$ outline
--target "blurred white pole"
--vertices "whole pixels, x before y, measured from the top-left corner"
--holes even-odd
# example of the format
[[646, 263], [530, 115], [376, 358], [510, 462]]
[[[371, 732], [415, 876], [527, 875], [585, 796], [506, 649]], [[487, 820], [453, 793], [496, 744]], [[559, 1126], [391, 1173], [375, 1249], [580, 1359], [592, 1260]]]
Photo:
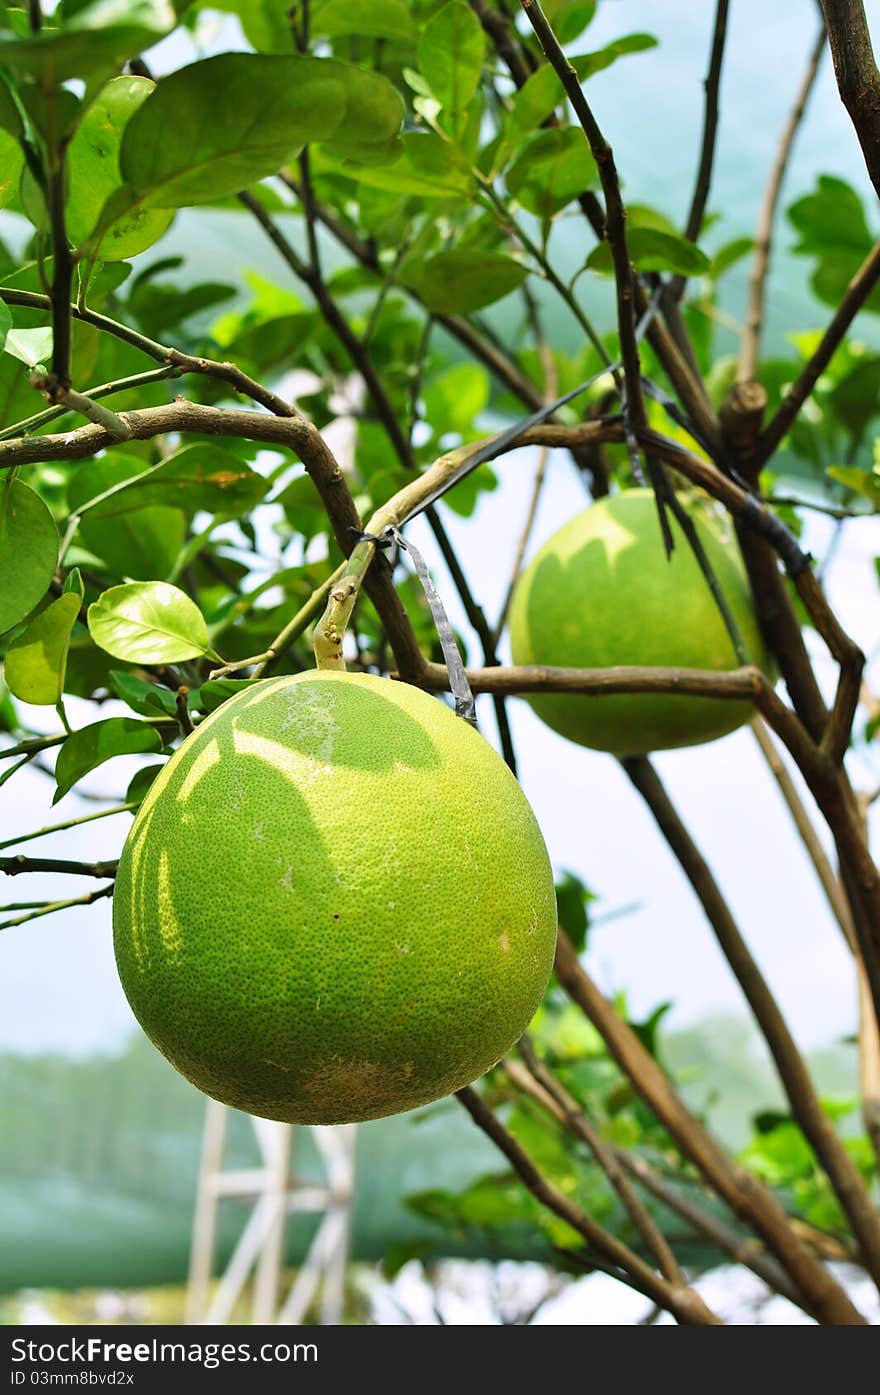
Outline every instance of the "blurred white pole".
[[[338, 1324], [342, 1320], [345, 1276], [349, 1252], [355, 1176], [354, 1162], [356, 1125], [315, 1128], [311, 1132], [324, 1166], [325, 1183], [303, 1182], [291, 1170], [294, 1129], [288, 1125], [251, 1117], [263, 1164], [257, 1168], [226, 1170], [222, 1167], [228, 1120], [227, 1107], [208, 1099], [193, 1229], [185, 1321], [192, 1324], [222, 1324], [228, 1322], [250, 1276], [253, 1272], [252, 1323], [300, 1324], [320, 1293], [318, 1320], [323, 1324]], [[219, 1204], [224, 1197], [253, 1202], [253, 1209], [219, 1282], [211, 1293]], [[325, 1213], [288, 1294], [280, 1295], [288, 1214], [293, 1213]]]

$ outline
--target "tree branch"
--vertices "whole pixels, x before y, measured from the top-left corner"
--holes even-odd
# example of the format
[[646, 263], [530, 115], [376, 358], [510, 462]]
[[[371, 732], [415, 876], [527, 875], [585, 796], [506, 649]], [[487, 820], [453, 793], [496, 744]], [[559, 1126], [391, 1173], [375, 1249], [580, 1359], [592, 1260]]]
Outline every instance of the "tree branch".
[[848, 331], [853, 320], [880, 279], [880, 242], [867, 256], [850, 283], [819, 344], [792, 386], [788, 388], [776, 413], [757, 440], [751, 463], [759, 468], [768, 461], [788, 431]]
[[77, 861], [27, 857], [22, 854], [10, 857], [0, 857], [0, 872], [10, 876], [31, 873], [53, 873], [88, 876], [101, 879], [116, 876], [118, 861], [87, 863]]
[[621, 764], [636, 789], [640, 793], [699, 900], [733, 974], [739, 984], [770, 1051], [794, 1117], [813, 1150], [849, 1220], [867, 1269], [880, 1289], [880, 1221], [861, 1176], [821, 1106], [809, 1074], [777, 1002], [747, 946], [710, 869], [679, 816], [649, 759], [643, 757], [624, 759]]
[[710, 1185], [738, 1216], [761, 1236], [803, 1296], [807, 1308], [819, 1321], [845, 1325], [866, 1323], [842, 1287], [793, 1230], [788, 1217], [772, 1192], [754, 1177], [733, 1163], [704, 1126], [689, 1112], [658, 1065], [634, 1033], [595, 986], [579, 962], [574, 948], [562, 929], [557, 940], [556, 971], [562, 985], [599, 1032], [615, 1060], [628, 1077], [634, 1088]]
[[81, 897], [41, 904], [31, 909], [22, 915], [0, 923], [0, 931], [16, 927], [44, 916], [74, 907], [89, 905], [103, 898], [112, 896], [114, 887], [111, 883], [106, 886]]
[[[693, 242], [698, 240], [701, 230], [710, 188], [715, 155], [719, 110], [719, 91], [728, 20], [729, 0], [717, 0], [709, 64], [706, 78], [704, 82], [705, 98], [703, 130], [697, 176], [683, 235]], [[680, 299], [688, 278], [676, 275], [671, 281], [669, 293], [676, 299]]]
[[[683, 1218], [692, 1228], [736, 1262], [747, 1267], [772, 1288], [801, 1308], [804, 1300], [776, 1261], [766, 1254], [758, 1241], [733, 1230], [679, 1188], [672, 1185], [639, 1154], [611, 1145], [611, 1152], [617, 1165], [667, 1208]], [[548, 1080], [547, 1089], [509, 1058], [503, 1063], [506, 1072], [514, 1084], [537, 1101], [576, 1137], [583, 1138], [583, 1126], [594, 1132], [594, 1127], [586, 1117], [580, 1105], [548, 1070], [543, 1068]], [[549, 1087], [551, 1079], [556, 1087], [552, 1093]]]
[[[526, 1035], [517, 1044], [528, 1071], [535, 1081], [558, 1106], [570, 1131], [585, 1143], [617, 1193], [629, 1216], [660, 1271], [670, 1282], [679, 1286], [686, 1286], [686, 1279], [670, 1246], [624, 1174], [613, 1147], [605, 1142], [598, 1130], [586, 1116], [577, 1102], [554, 1075], [539, 1059]], [[505, 1064], [512, 1079], [516, 1080], [518, 1073], [516, 1062], [508, 1060]]]
[[529, 1156], [471, 1086], [457, 1092], [458, 1097], [476, 1124], [495, 1144], [508, 1160], [516, 1174], [538, 1201], [564, 1220], [586, 1240], [589, 1246], [614, 1267], [622, 1281], [636, 1287], [685, 1324], [718, 1325], [721, 1321], [692, 1289], [675, 1285], [659, 1275], [633, 1251], [596, 1223], [563, 1193], [547, 1180]]
[[839, 93], [852, 122], [861, 146], [869, 176], [876, 191], [880, 196], [880, 77], [874, 57], [869, 30], [862, 0], [821, 0], [827, 28]]
[[780, 191], [797, 131], [804, 114], [814, 84], [825, 47], [825, 29], [823, 24], [811, 52], [806, 72], [782, 134], [777, 155], [763, 196], [756, 233], [747, 309], [739, 363], [739, 379], [745, 382], [755, 379], [757, 374], [760, 339], [764, 316], [766, 283], [769, 269], [773, 230]]

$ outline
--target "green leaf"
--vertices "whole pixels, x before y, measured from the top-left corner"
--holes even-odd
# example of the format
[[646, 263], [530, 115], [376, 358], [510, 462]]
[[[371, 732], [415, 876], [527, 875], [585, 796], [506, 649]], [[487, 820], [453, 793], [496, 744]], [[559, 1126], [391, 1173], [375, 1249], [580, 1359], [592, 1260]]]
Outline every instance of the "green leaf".
[[151, 765], [138, 770], [129, 783], [126, 792], [124, 802], [130, 804], [140, 804], [158, 775], [166, 768], [164, 764]]
[[128, 671], [111, 670], [109, 674], [110, 685], [114, 693], [134, 711], [142, 716], [166, 715], [172, 718], [176, 718], [176, 697], [173, 692], [154, 683], [149, 682]]
[[73, 567], [66, 576], [63, 586], [63, 593], [76, 595], [81, 605], [84, 598], [85, 590], [80, 570], [78, 567]]
[[640, 32], [630, 34], [613, 41], [600, 50], [572, 58], [571, 62], [579, 79], [583, 83], [596, 73], [605, 70], [620, 58], [634, 53], [643, 52], [656, 47], [658, 42], [654, 36]]
[[6, 631], [25, 617], [44, 596], [52, 579], [58, 555], [58, 538], [56, 526], [47, 506], [36, 492], [18, 480], [0, 482], [0, 634]]
[[170, 574], [184, 543], [186, 534], [186, 517], [181, 510], [165, 508], [148, 508], [136, 513], [126, 513], [111, 520], [85, 518], [80, 525], [79, 536], [82, 542], [105, 566], [111, 575], [137, 580]]
[[814, 192], [795, 201], [787, 210], [788, 219], [799, 236], [793, 249], [795, 253], [813, 256], [844, 250], [848, 250], [860, 255], [869, 252], [873, 238], [866, 221], [863, 205], [855, 190], [843, 180], [827, 175], [819, 175]]
[[479, 85], [485, 49], [485, 37], [480, 22], [469, 5], [462, 0], [451, 0], [424, 25], [418, 44], [417, 55], [419, 68], [448, 120], [448, 128], [453, 136], [459, 135], [467, 117], [467, 110]]
[[47, 22], [39, 33], [21, 37], [10, 31], [0, 32], [0, 63], [17, 71], [39, 78], [44, 89], [56, 86], [72, 78], [87, 78], [106, 70], [118, 69], [128, 59], [148, 49], [176, 26], [177, 18], [173, 9], [165, 0], [97, 0], [83, 7], [61, 28], [52, 28]]
[[60, 748], [55, 769], [57, 787], [52, 803], [57, 803], [80, 779], [99, 765], [116, 756], [155, 752], [162, 749], [164, 742], [156, 728], [131, 718], [111, 718], [94, 723], [71, 734]]
[[709, 272], [712, 279], [716, 280], [740, 260], [751, 253], [754, 246], [754, 239], [747, 237], [739, 237], [723, 245], [711, 258]]
[[880, 509], [880, 466], [875, 465], [871, 471], [866, 471], [856, 467], [831, 467], [826, 471], [830, 477], [845, 485], [850, 489], [870, 500], [875, 509]]
[[0, 129], [0, 208], [6, 207], [16, 196], [24, 162], [23, 151], [18, 141], [4, 129]]
[[461, 199], [472, 192], [474, 180], [471, 171], [461, 160], [453, 146], [433, 133], [416, 134], [410, 133], [403, 136], [399, 142], [401, 155], [394, 163], [375, 167], [361, 166], [353, 167], [340, 161], [337, 167], [340, 173], [345, 174], [368, 186], [398, 194], [432, 198]]
[[157, 241], [167, 229], [174, 215], [172, 210], [147, 210], [135, 202], [118, 218], [101, 219], [102, 211], [122, 183], [119, 164], [119, 150], [127, 122], [155, 88], [155, 84], [144, 77], [125, 75], [108, 83], [86, 113], [69, 147], [67, 164], [69, 192], [66, 214], [68, 235], [75, 244], [85, 243], [98, 227], [102, 230], [89, 247], [90, 256], [100, 254], [103, 261], [119, 261], [140, 253]]
[[[565, 99], [559, 77], [549, 63], [545, 63], [533, 73], [515, 95], [511, 109], [511, 128], [521, 133], [536, 130]], [[615, 41], [599, 51], [568, 58], [581, 82], [615, 62], [620, 57], [654, 47], [658, 41], [648, 34], [632, 34]]]
[[523, 283], [528, 274], [527, 268], [512, 258], [499, 253], [489, 253], [474, 249], [459, 249], [440, 253], [421, 263], [408, 263], [405, 283], [413, 288], [428, 308], [437, 313], [466, 314], [493, 303], [507, 295]]
[[53, 337], [51, 327], [42, 327], [27, 329], [12, 327], [7, 331], [4, 342], [4, 352], [17, 359], [32, 368], [45, 363], [51, 358]]
[[208, 680], [190, 694], [190, 707], [206, 713], [211, 713], [233, 696], [253, 685], [254, 679], [226, 679]]
[[403, 0], [320, 0], [312, 8], [310, 27], [313, 33], [332, 37], [350, 35], [381, 38], [405, 42], [413, 38], [415, 31], [408, 7]]
[[334, 60], [309, 57], [231, 53], [199, 61], [164, 78], [128, 122], [121, 144], [120, 165], [123, 178], [140, 193], [145, 206], [168, 208], [210, 202], [277, 172], [306, 142], [321, 141], [360, 147], [385, 146], [397, 133], [403, 116], [403, 102], [386, 78]]
[[565, 871], [556, 885], [556, 893], [559, 922], [580, 952], [585, 948], [589, 921], [589, 905], [597, 898], [575, 874]]
[[526, 210], [543, 219], [548, 219], [596, 182], [597, 170], [584, 134], [580, 128], [559, 128], [540, 132], [523, 142], [515, 159], [505, 176], [508, 191]]
[[[710, 264], [708, 259], [698, 247], [683, 236], [662, 231], [655, 228], [634, 226], [626, 231], [630, 258], [638, 271], [668, 271], [687, 276], [699, 275], [708, 271]], [[586, 265], [595, 271], [613, 273], [613, 262], [608, 242], [601, 242], [589, 255]]]
[[828, 402], [835, 414], [852, 438], [855, 445], [860, 444], [870, 424], [880, 413], [880, 358], [869, 358], [860, 363], [839, 382], [828, 395]]
[[153, 581], [124, 584], [107, 590], [88, 608], [88, 626], [95, 643], [115, 657], [134, 663], [171, 663], [204, 655], [208, 649], [208, 635], [204, 617], [192, 600], [176, 587], [164, 582]]
[[[209, 443], [183, 447], [154, 467], [100, 489], [91, 500], [83, 499], [81, 483], [75, 496], [68, 491], [70, 509], [92, 519], [104, 519], [151, 507], [163, 506], [191, 513], [201, 510], [223, 516], [236, 516], [253, 508], [263, 499], [269, 488], [268, 482], [248, 465], [230, 452]], [[131, 467], [130, 459], [117, 453], [93, 463], [100, 468], [78, 473], [91, 484], [99, 475], [106, 481], [108, 463], [112, 461], [111, 474], [119, 465], [127, 474]]]
[[423, 392], [426, 419], [437, 437], [452, 431], [464, 437], [473, 432], [475, 419], [488, 406], [490, 394], [490, 382], [487, 370], [478, 364], [461, 363], [432, 376]]
[[70, 637], [80, 608], [80, 599], [74, 592], [62, 595], [33, 619], [22, 634], [16, 638], [10, 646], [5, 659], [5, 678], [10, 691], [23, 701], [36, 705], [56, 705], [61, 699]]
[[141, 506], [140, 512], [120, 511], [119, 516], [108, 506], [108, 515], [102, 515], [100, 507], [96, 508], [94, 517], [88, 507], [90, 502], [110, 491], [124, 490], [126, 483], [144, 473], [139, 458], [119, 452], [107, 452], [103, 456], [85, 463], [72, 475], [68, 483], [67, 500], [71, 514], [84, 510], [78, 533], [80, 541], [116, 574], [127, 578], [145, 579], [169, 573], [185, 540], [186, 516], [179, 508]]
[[567, 44], [579, 36], [593, 20], [597, 7], [596, 0], [545, 0], [543, 8], [561, 44]]

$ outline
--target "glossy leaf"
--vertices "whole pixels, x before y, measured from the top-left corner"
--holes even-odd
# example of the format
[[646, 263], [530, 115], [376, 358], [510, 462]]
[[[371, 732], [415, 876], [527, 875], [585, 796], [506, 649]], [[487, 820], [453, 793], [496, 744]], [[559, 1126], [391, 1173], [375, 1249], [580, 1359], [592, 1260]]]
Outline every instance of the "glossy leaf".
[[411, 39], [415, 32], [409, 9], [404, 0], [318, 0], [312, 7], [310, 26], [313, 33], [328, 36], [354, 35], [404, 41]]
[[[627, 244], [633, 265], [640, 271], [666, 271], [688, 276], [699, 275], [709, 271], [710, 261], [697, 246], [679, 234], [674, 234], [651, 227], [635, 226], [627, 230]], [[602, 242], [590, 253], [586, 264], [593, 270], [608, 273], [613, 272], [613, 262], [608, 242]]]
[[40, 78], [43, 87], [54, 86], [72, 78], [88, 78], [96, 73], [119, 68], [128, 59], [148, 49], [176, 25], [176, 16], [172, 6], [164, 0], [96, 0], [91, 4], [82, 7], [60, 28], [53, 28], [47, 22], [39, 33], [21, 37], [8, 30], [0, 31], [0, 63], [16, 71]]
[[24, 162], [22, 149], [18, 141], [4, 129], [0, 129], [0, 208], [5, 207], [15, 198]]
[[486, 43], [482, 26], [470, 6], [462, 0], [450, 0], [423, 26], [417, 51], [419, 69], [447, 119], [447, 127], [453, 135], [459, 134], [466, 120], [468, 108], [479, 84]]
[[122, 183], [119, 165], [119, 151], [126, 124], [156, 86], [145, 77], [126, 75], [109, 82], [83, 117], [69, 148], [67, 166], [70, 191], [66, 213], [68, 235], [75, 244], [84, 243], [101, 223], [103, 231], [90, 248], [92, 256], [99, 253], [103, 261], [123, 260], [145, 250], [162, 236], [174, 216], [172, 210], [147, 210], [137, 203], [104, 227], [101, 217], [105, 205]]
[[7, 653], [4, 668], [6, 683], [12, 693], [21, 700], [36, 705], [56, 705], [61, 698], [70, 637], [80, 608], [79, 596], [67, 592], [34, 617], [24, 632], [13, 641]]
[[403, 112], [401, 99], [386, 78], [333, 60], [308, 57], [230, 53], [200, 61], [167, 76], [128, 122], [122, 142], [119, 161], [123, 177], [141, 196], [145, 206], [169, 208], [209, 202], [274, 173], [308, 141], [384, 146], [398, 132]]
[[[515, 96], [512, 106], [512, 123], [520, 132], [535, 130], [564, 100], [564, 94], [558, 75], [549, 63], [543, 63], [528, 79]], [[656, 47], [658, 41], [650, 34], [634, 33], [614, 41], [601, 50], [586, 54], [571, 56], [568, 60], [582, 83], [596, 73], [605, 69], [622, 57]]]
[[205, 620], [195, 603], [182, 591], [168, 583], [154, 581], [125, 584], [105, 591], [88, 609], [88, 626], [95, 643], [115, 657], [134, 663], [173, 663], [200, 656], [207, 652], [208, 638]]
[[230, 452], [209, 444], [185, 446], [151, 469], [132, 473], [129, 479], [124, 478], [137, 463], [124, 456], [110, 454], [94, 464], [89, 472], [89, 484], [96, 483], [99, 476], [104, 480], [120, 470], [124, 471], [123, 479], [100, 488], [93, 499], [82, 501], [82, 486], [69, 499], [71, 509], [90, 519], [104, 519], [160, 505], [190, 513], [202, 510], [216, 514], [234, 516], [254, 508], [268, 491], [268, 482], [243, 461]]
[[58, 534], [51, 513], [38, 494], [21, 481], [0, 481], [0, 634], [6, 631], [25, 617], [45, 595], [54, 572], [58, 554]]
[[503, 298], [522, 284], [528, 274], [527, 267], [512, 258], [499, 253], [491, 253], [468, 249], [459, 249], [440, 253], [424, 262], [408, 266], [406, 284], [412, 286], [429, 309], [439, 313], [460, 314], [472, 312]]
[[116, 756], [156, 752], [162, 749], [164, 742], [157, 729], [133, 718], [122, 717], [102, 720], [72, 733], [60, 748], [56, 763], [55, 772], [57, 788], [52, 803], [58, 802], [83, 777], [102, 763]]
[[3, 347], [5, 353], [17, 359], [30, 368], [47, 363], [52, 353], [52, 330], [48, 326], [29, 329], [10, 327], [5, 336]]
[[341, 170], [365, 185], [404, 196], [411, 195], [430, 198], [459, 199], [466, 196], [472, 191], [474, 180], [470, 169], [462, 163], [452, 146], [433, 133], [419, 134], [412, 133], [402, 136], [400, 143], [400, 158], [391, 163], [376, 167], [340, 165]]
[[541, 218], [550, 218], [580, 194], [590, 188], [597, 180], [597, 170], [584, 134], [580, 129], [561, 127], [539, 133], [523, 142], [515, 159], [505, 175], [508, 192], [526, 210]]
[[127, 483], [144, 473], [142, 462], [135, 457], [117, 452], [107, 452], [103, 456], [85, 463], [72, 475], [68, 484], [67, 499], [70, 513], [83, 512], [77, 535], [81, 542], [114, 573], [125, 578], [145, 579], [170, 572], [184, 542], [186, 527], [185, 514], [178, 508], [142, 506], [136, 514], [133, 509], [115, 511], [109, 507], [115, 494], [111, 493], [107, 514], [103, 514], [99, 505], [92, 513], [88, 507], [91, 501], [113, 491], [123, 492]]
[[111, 670], [109, 677], [112, 691], [135, 712], [142, 716], [150, 716], [165, 715], [174, 718], [176, 713], [176, 695], [168, 689], [143, 679], [128, 671]]

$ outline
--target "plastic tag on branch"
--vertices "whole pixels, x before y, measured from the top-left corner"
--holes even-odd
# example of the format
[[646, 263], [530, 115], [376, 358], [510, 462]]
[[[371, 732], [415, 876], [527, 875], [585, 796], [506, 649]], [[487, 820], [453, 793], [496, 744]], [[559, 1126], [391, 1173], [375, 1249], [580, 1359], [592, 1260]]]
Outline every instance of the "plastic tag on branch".
[[398, 529], [391, 527], [389, 531], [396, 544], [410, 555], [416, 572], [425, 594], [439, 638], [449, 677], [450, 688], [454, 699], [456, 715], [477, 727], [474, 699], [452, 628], [440, 597], [424, 559], [419, 550], [411, 542], [405, 541]]

